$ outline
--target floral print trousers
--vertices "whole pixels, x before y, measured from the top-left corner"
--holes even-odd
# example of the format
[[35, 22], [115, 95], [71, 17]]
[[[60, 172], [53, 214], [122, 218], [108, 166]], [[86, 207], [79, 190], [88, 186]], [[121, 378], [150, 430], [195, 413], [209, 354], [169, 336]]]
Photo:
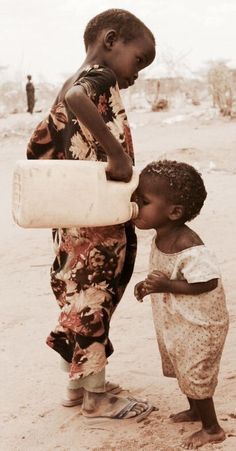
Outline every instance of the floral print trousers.
[[47, 339], [47, 344], [60, 354], [70, 365], [69, 378], [73, 380], [99, 373], [106, 365], [108, 356], [114, 351], [108, 336], [111, 317], [123, 294], [132, 274], [136, 253], [137, 242], [133, 224], [129, 223], [114, 226], [90, 228], [53, 229], [53, 238], [56, 257], [51, 270], [51, 285], [61, 311], [55, 330], [51, 332]]

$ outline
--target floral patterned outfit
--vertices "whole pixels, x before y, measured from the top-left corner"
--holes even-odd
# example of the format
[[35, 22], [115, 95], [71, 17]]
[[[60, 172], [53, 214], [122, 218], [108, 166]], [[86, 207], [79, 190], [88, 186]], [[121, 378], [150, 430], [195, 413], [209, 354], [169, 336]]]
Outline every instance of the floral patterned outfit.
[[[53, 229], [53, 240], [56, 257], [51, 269], [51, 286], [61, 310], [57, 326], [50, 334], [46, 343], [60, 354], [70, 365], [69, 377], [73, 380], [99, 373], [106, 366], [107, 358], [113, 351], [108, 335], [111, 316], [119, 302], [132, 274], [136, 253], [136, 237], [133, 225], [129, 222], [115, 226], [87, 228]], [[81, 85], [90, 99], [94, 102], [99, 113], [112, 133], [121, 144], [126, 152], [133, 158], [133, 149], [131, 136], [126, 114], [121, 99], [117, 82], [114, 73], [108, 68], [96, 65], [88, 67], [81, 72], [73, 84], [65, 83], [54, 104], [47, 119], [42, 121], [35, 130], [28, 145], [27, 154], [28, 159], [72, 159], [106, 161], [108, 156], [89, 131], [68, 108], [64, 100], [67, 90], [73, 85]], [[75, 198], [75, 209], [80, 207]]]
[[151, 295], [154, 322], [164, 375], [177, 378], [181, 391], [191, 399], [204, 399], [212, 397], [216, 386], [222, 352], [228, 329], [228, 314], [225, 302], [225, 297], [217, 264], [214, 257], [204, 245], [195, 246], [173, 254], [165, 254], [157, 248], [154, 236], [150, 259], [150, 271], [159, 270], [172, 279], [185, 280], [189, 283], [205, 282], [217, 278], [218, 286], [212, 291], [196, 295], [186, 295], [167, 293], [160, 293]]

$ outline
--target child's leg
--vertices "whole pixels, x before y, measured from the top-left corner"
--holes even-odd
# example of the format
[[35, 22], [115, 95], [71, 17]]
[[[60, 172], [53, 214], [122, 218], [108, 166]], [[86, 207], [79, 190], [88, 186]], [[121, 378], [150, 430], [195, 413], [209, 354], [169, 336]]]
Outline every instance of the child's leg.
[[[71, 407], [82, 404], [84, 395], [84, 386], [88, 377], [88, 387], [92, 385], [94, 376], [89, 376], [84, 378], [73, 380], [69, 379], [67, 386], [66, 396], [62, 400], [61, 402], [64, 407]], [[105, 384], [105, 391], [110, 392], [114, 394], [120, 393], [123, 389], [117, 384], [107, 381]], [[68, 373], [70, 369], [70, 364], [63, 359], [61, 359], [61, 366], [62, 370]], [[102, 381], [105, 377], [105, 368], [101, 371], [102, 377]], [[99, 384], [99, 377], [95, 376]], [[96, 382], [95, 385], [96, 388]]]
[[[83, 400], [84, 391], [83, 386], [81, 382], [81, 378], [76, 380], [68, 380], [66, 391], [66, 396], [62, 399], [61, 404], [65, 407], [72, 407], [77, 405], [82, 404]], [[70, 368], [70, 364], [62, 358], [61, 359], [61, 369], [67, 373], [69, 373]]]
[[186, 449], [196, 449], [201, 446], [208, 443], [215, 443], [223, 441], [225, 438], [225, 432], [220, 426], [217, 419], [213, 402], [213, 398], [208, 398], [201, 400], [195, 400], [195, 402], [200, 418], [202, 422], [202, 429], [196, 432], [184, 440], [182, 446]]
[[192, 398], [187, 397], [189, 404], [190, 408], [188, 410], [182, 411], [176, 414], [171, 414], [170, 417], [172, 420], [172, 421], [177, 423], [180, 422], [188, 422], [199, 421], [200, 419], [195, 400], [191, 399]]

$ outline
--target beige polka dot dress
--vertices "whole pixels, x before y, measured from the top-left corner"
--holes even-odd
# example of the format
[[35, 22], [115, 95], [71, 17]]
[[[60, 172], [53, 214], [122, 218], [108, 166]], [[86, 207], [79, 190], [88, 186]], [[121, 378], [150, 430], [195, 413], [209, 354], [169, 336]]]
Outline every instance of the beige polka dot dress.
[[173, 254], [166, 254], [160, 251], [156, 246], [154, 237], [152, 244], [150, 260], [150, 271], [159, 270], [171, 279], [185, 280], [189, 283], [205, 282], [217, 278], [218, 282], [217, 288], [212, 291], [198, 295], [184, 295], [168, 293], [151, 294], [153, 316], [157, 339], [162, 361], [163, 372], [165, 376], [177, 378], [181, 391], [187, 396], [193, 399], [205, 399], [213, 396], [217, 382], [220, 361], [224, 344], [228, 329], [228, 314], [225, 300], [225, 296], [217, 263], [213, 254], [203, 245], [195, 246]]

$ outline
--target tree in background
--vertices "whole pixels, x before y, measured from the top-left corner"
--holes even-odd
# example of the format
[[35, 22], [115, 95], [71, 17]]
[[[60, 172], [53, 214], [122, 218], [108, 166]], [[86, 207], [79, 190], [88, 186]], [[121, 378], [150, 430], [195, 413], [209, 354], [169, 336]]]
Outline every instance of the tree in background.
[[226, 63], [222, 61], [214, 62], [207, 63], [211, 66], [208, 71], [208, 79], [209, 89], [212, 96], [213, 106], [219, 108], [220, 112], [223, 116], [232, 116], [233, 98], [234, 85], [233, 82], [233, 71], [228, 67]]

